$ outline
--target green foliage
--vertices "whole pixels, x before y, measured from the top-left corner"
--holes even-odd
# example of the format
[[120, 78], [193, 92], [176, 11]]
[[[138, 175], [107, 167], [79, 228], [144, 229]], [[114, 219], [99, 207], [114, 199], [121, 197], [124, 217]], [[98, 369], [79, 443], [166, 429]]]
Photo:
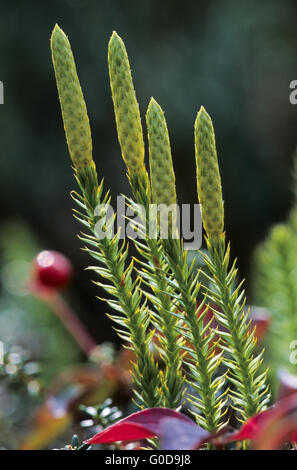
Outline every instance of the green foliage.
[[[197, 394], [189, 398], [198, 409], [200, 413], [195, 413], [197, 423], [203, 426], [207, 430], [212, 431], [224, 425], [222, 418], [224, 414], [225, 399], [223, 391], [224, 377], [218, 375], [218, 370], [221, 360], [221, 355], [216, 353], [216, 344], [214, 340], [215, 333], [210, 328], [210, 322], [205, 324], [205, 317], [208, 310], [202, 311], [204, 303], [200, 304], [197, 309], [197, 298], [200, 291], [199, 272], [194, 275], [192, 263], [189, 268], [187, 260], [187, 252], [183, 250], [183, 245], [182, 240], [170, 238], [163, 240], [163, 244], [166, 255], [175, 280], [174, 282], [177, 294], [175, 298], [182, 313], [176, 314], [179, 319], [184, 322], [185, 326], [178, 329], [190, 346], [184, 346], [184, 350], [188, 353], [189, 358], [186, 362], [190, 371], [189, 383]], [[172, 282], [170, 278], [166, 282]]]
[[[143, 260], [137, 260], [141, 269], [139, 273], [143, 284], [150, 287], [151, 292], [145, 292], [146, 298], [152, 303], [151, 316], [151, 322], [156, 331], [158, 347], [162, 359], [165, 365], [165, 372], [160, 371], [160, 403], [164, 406], [171, 408], [176, 408], [180, 406], [183, 393], [184, 379], [182, 371], [182, 359], [180, 351], [180, 345], [182, 341], [176, 328], [177, 320], [174, 314], [176, 307], [171, 301], [172, 287], [167, 283], [164, 275], [168, 270], [168, 265], [164, 259], [162, 247], [159, 239], [150, 236], [151, 220], [150, 203], [152, 202], [151, 187], [148, 175], [143, 162], [144, 152], [144, 146], [142, 140], [142, 130], [138, 108], [127, 53], [123, 42], [116, 33], [113, 33], [109, 46], [109, 53], [108, 57], [112, 92], [120, 144], [123, 158], [127, 165], [128, 177], [134, 199], [127, 199], [128, 204], [135, 214], [139, 213], [137, 204], [144, 208], [144, 213], [140, 211], [137, 227], [138, 232], [145, 239], [144, 243], [134, 240], [135, 247]], [[127, 140], [141, 141], [139, 153], [131, 153], [131, 147]], [[132, 156], [138, 155], [139, 165], [133, 165]], [[163, 146], [158, 147], [163, 153]], [[160, 127], [155, 128], [157, 133]], [[154, 196], [154, 187], [152, 183], [153, 194]], [[175, 176], [172, 169], [171, 175]], [[120, 99], [123, 95], [126, 99]], [[173, 181], [174, 189], [175, 195], [175, 186]]]
[[[143, 234], [144, 240], [140, 241], [134, 239], [134, 244], [141, 258], [137, 263], [140, 267], [139, 273], [143, 284], [142, 288], [147, 299], [151, 302], [152, 308], [150, 312], [151, 316], [151, 322], [156, 331], [156, 335], [157, 346], [160, 352], [161, 357], [165, 365], [165, 373], [160, 372], [162, 405], [171, 408], [177, 408], [181, 403], [184, 385], [184, 376], [182, 370], [182, 360], [180, 347], [182, 343], [182, 339], [177, 328], [178, 320], [175, 315], [178, 306], [171, 300], [174, 293], [174, 288], [171, 283], [167, 283], [166, 276], [169, 269], [169, 265], [164, 256], [164, 251], [160, 238], [150, 238], [150, 226], [151, 222], [149, 205], [151, 200], [150, 185], [147, 173], [142, 172], [129, 179], [135, 200], [127, 199], [128, 204], [137, 214], [137, 204], [141, 204], [145, 209], [145, 213], [140, 213], [140, 221], [137, 226], [138, 232]], [[150, 290], [149, 292], [145, 291], [147, 286]]]
[[[175, 292], [171, 294], [176, 308], [183, 312], [182, 314], [175, 313], [176, 317], [187, 326], [180, 325], [178, 329], [183, 337], [189, 342], [190, 346], [183, 349], [188, 352], [190, 358], [188, 364], [190, 371], [190, 384], [197, 393], [197, 397], [192, 397], [194, 403], [200, 412], [196, 414], [197, 422], [211, 432], [221, 426], [222, 409], [224, 404], [220, 392], [223, 381], [222, 377], [213, 378], [220, 363], [219, 356], [214, 354], [215, 344], [211, 345], [214, 334], [211, 332], [207, 332], [209, 325], [204, 326], [204, 319], [206, 312], [198, 318], [197, 305], [197, 298], [200, 287], [198, 280], [198, 274], [193, 275], [193, 266], [188, 267], [187, 254], [183, 249], [182, 242], [177, 238], [173, 238], [173, 229], [167, 238], [162, 239], [163, 246], [174, 281], [167, 275], [167, 283], [174, 286]], [[168, 132], [164, 115], [160, 107], [155, 100], [151, 100], [147, 114], [147, 121], [149, 141], [149, 153], [154, 202], [168, 206], [176, 203], [175, 182]], [[162, 214], [164, 219], [167, 214]]]
[[[122, 315], [111, 315], [112, 320], [121, 327], [116, 329], [121, 338], [125, 341], [134, 352], [136, 357], [136, 362], [133, 367], [134, 391], [137, 398], [147, 407], [154, 407], [160, 403], [159, 384], [159, 377], [156, 364], [149, 349], [151, 337], [147, 332], [149, 321], [148, 310], [145, 303], [141, 303], [142, 297], [139, 279], [132, 280], [133, 261], [126, 266], [128, 247], [120, 240], [118, 232], [114, 237], [107, 236], [101, 239], [97, 238], [95, 231], [97, 222], [100, 221], [105, 231], [109, 231], [104, 208], [111, 201], [108, 193], [103, 196], [103, 183], [98, 184], [98, 179], [93, 160], [84, 166], [80, 166], [80, 161], [73, 160], [76, 167], [76, 177], [81, 193], [73, 192], [73, 198], [81, 210], [75, 212], [76, 217], [88, 230], [88, 234], [82, 234], [81, 239], [91, 247], [85, 249], [100, 265], [90, 268], [104, 279], [98, 283], [114, 300], [109, 298], [105, 301]], [[64, 47], [60, 42], [60, 36], [55, 35], [56, 27], [52, 36], [51, 44], [53, 56], [59, 46], [59, 55], [64, 59], [59, 61], [62, 65], [61, 75], [56, 75], [57, 82], [69, 74], [69, 67], [66, 59], [69, 54], [68, 42], [64, 41]], [[76, 134], [76, 128], [70, 128], [69, 142], [72, 142], [72, 138], [77, 139], [77, 146], [84, 146], [84, 135]], [[100, 212], [96, 213], [98, 207], [102, 208]], [[82, 95], [77, 99], [83, 101]], [[86, 122], [88, 120], [87, 116], [83, 116]], [[70, 72], [69, 81], [73, 78]], [[80, 116], [76, 117], [80, 122]]]
[[[137, 261], [141, 269], [134, 269], [134, 261], [128, 262], [128, 246], [119, 239], [119, 233], [112, 234], [113, 217], [107, 220], [106, 207], [110, 201], [109, 193], [103, 195], [103, 185], [98, 183], [95, 165], [92, 160], [86, 166], [76, 166], [76, 177], [81, 191], [72, 195], [80, 208], [75, 215], [89, 231], [80, 238], [88, 245], [86, 249], [99, 265], [90, 268], [102, 278], [96, 283], [111, 296], [103, 300], [120, 314], [108, 316], [119, 325], [116, 331], [134, 352], [136, 360], [133, 366], [134, 390], [137, 398], [147, 407], [164, 406], [175, 408], [181, 404], [183, 394], [184, 368], [189, 383], [195, 394], [189, 397], [198, 410], [195, 414], [197, 422], [211, 432], [224, 425], [227, 397], [225, 386], [225, 374], [220, 367], [223, 361], [229, 370], [228, 376], [232, 386], [230, 396], [241, 421], [266, 408], [269, 397], [265, 381], [266, 374], [259, 372], [262, 354], [254, 355], [255, 341], [248, 317], [244, 311], [245, 301], [243, 289], [235, 286], [236, 271], [235, 264], [229, 269], [229, 247], [225, 247], [222, 191], [212, 122], [203, 107], [198, 114], [195, 125], [195, 141], [199, 199], [203, 206], [203, 223], [208, 235], [207, 242], [208, 254], [204, 258], [210, 272], [210, 287], [203, 294], [205, 300], [197, 307], [198, 298], [201, 294], [200, 273], [194, 271], [194, 263], [190, 264], [181, 239], [171, 224], [167, 239], [159, 231], [166, 215], [161, 213], [156, 238], [150, 236], [150, 203], [155, 202], [166, 207], [176, 202], [175, 179], [167, 127], [163, 111], [155, 100], [151, 100], [147, 114], [148, 138], [152, 189], [144, 163], [144, 148], [139, 110], [134, 89], [128, 57], [124, 44], [117, 34], [113, 33], [109, 45], [108, 61], [118, 134], [123, 158], [126, 164], [133, 197], [126, 200], [129, 207], [139, 216], [137, 220], [130, 218], [130, 222], [141, 237], [141, 241], [133, 239], [141, 259]], [[211, 327], [212, 321], [206, 321], [207, 301], [217, 304], [218, 310], [214, 309], [217, 321], [227, 330], [220, 333], [222, 339], [220, 351], [216, 339], [217, 332]], [[156, 336], [161, 357], [166, 365], [164, 373], [153, 357], [149, 346]], [[99, 237], [95, 227], [99, 221], [107, 236]], [[139, 203], [144, 209], [144, 214], [139, 208]], [[68, 55], [68, 43], [64, 52]]]
[[208, 299], [217, 307], [213, 308], [217, 322], [225, 329], [219, 332], [223, 340], [221, 346], [225, 353], [223, 360], [228, 368], [228, 378], [232, 385], [229, 395], [233, 403], [233, 407], [238, 413], [240, 421], [244, 421], [255, 414], [265, 409], [270, 398], [266, 384], [266, 372], [261, 372], [260, 368], [262, 361], [263, 351], [258, 355], [254, 353], [256, 342], [253, 329], [251, 332], [251, 321], [248, 314], [245, 310], [245, 294], [241, 282], [237, 287], [236, 282], [237, 271], [235, 262], [230, 266], [230, 244], [225, 248], [225, 236], [218, 238], [207, 238], [208, 253], [204, 257], [211, 274], [210, 286], [207, 290]]
[[229, 369], [228, 377], [233, 386], [230, 394], [234, 408], [238, 413], [239, 420], [245, 420], [265, 408], [269, 400], [269, 396], [265, 382], [267, 373], [260, 373], [263, 352], [258, 355], [253, 354], [256, 344], [254, 336], [254, 331], [250, 332], [250, 322], [248, 313], [244, 311], [246, 301], [242, 283], [236, 286], [236, 277], [237, 271], [235, 261], [230, 269], [230, 243], [226, 249], [224, 229], [224, 215], [222, 191], [213, 125], [210, 117], [202, 107], [198, 113], [195, 124], [195, 142], [197, 173], [197, 187], [199, 201], [202, 205], [202, 220], [208, 236], [206, 239], [208, 252], [204, 257], [211, 274], [209, 279], [210, 285], [206, 290], [209, 301], [213, 303], [217, 309], [213, 309], [217, 322], [226, 330], [220, 332], [223, 342], [221, 346], [225, 354], [223, 360]]
[[[147, 332], [149, 321], [148, 309], [145, 302], [141, 304], [142, 294], [140, 287], [140, 279], [132, 280], [133, 260], [126, 267], [126, 261], [128, 254], [128, 248], [124, 242], [120, 240], [118, 232], [113, 238], [106, 237], [98, 239], [95, 232], [96, 224], [99, 220], [103, 223], [107, 220], [104, 212], [98, 216], [95, 212], [98, 205], [107, 205], [110, 201], [108, 194], [102, 197], [103, 187], [102, 182], [98, 187], [96, 205], [90, 206], [91, 187], [96, 187], [97, 176], [93, 167], [87, 170], [90, 175], [81, 177], [77, 174], [81, 194], [74, 193], [73, 197], [84, 213], [75, 211], [77, 218], [91, 231], [91, 235], [83, 233], [80, 239], [92, 247], [85, 249], [100, 265], [88, 268], [96, 272], [104, 280], [96, 282], [99, 286], [104, 288], [107, 293], [115, 299], [106, 299], [106, 303], [122, 315], [110, 315], [111, 319], [121, 327], [116, 329], [122, 340], [129, 344], [129, 348], [135, 352], [136, 362], [133, 367], [134, 391], [137, 397], [145, 406], [150, 407], [158, 406], [160, 402], [158, 368], [149, 349], [152, 334]], [[86, 180], [91, 186], [84, 186]], [[105, 230], [108, 231], [108, 225], [104, 225]]]

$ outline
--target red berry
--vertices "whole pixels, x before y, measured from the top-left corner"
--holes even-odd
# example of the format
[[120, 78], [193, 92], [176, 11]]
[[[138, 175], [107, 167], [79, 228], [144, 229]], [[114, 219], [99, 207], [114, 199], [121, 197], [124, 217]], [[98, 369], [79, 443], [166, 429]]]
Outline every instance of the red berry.
[[60, 289], [66, 286], [69, 282], [72, 276], [73, 270], [71, 262], [62, 254], [58, 252], [54, 251], [43, 251], [38, 254], [33, 263], [34, 274], [37, 281], [44, 287], [49, 288]]

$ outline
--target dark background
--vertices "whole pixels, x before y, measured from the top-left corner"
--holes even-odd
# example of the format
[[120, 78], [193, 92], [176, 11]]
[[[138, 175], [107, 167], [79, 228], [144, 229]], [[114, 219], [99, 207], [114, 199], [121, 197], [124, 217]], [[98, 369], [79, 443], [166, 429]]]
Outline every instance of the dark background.
[[94, 156], [99, 174], [105, 178], [105, 188], [109, 187], [114, 198], [122, 192], [130, 193], [117, 139], [107, 68], [107, 46], [113, 29], [124, 39], [129, 54], [137, 95], [143, 117], [151, 95], [156, 98], [165, 111], [170, 134], [176, 174], [179, 203], [196, 203], [193, 125], [197, 111], [202, 103], [212, 117], [215, 126], [225, 202], [226, 224], [234, 255], [238, 256], [242, 275], [248, 275], [253, 247], [264, 238], [270, 225], [285, 218], [292, 200], [290, 187], [292, 156], [296, 143], [297, 108], [289, 103], [289, 83], [297, 77], [297, 2], [276, 0], [240, 2], [236, 0], [175, 1], [65, 0], [46, 2], [0, 0], [0, 77], [5, 87], [5, 104], [0, 106], [0, 208], [1, 226], [12, 220], [26, 225], [42, 249], [54, 249], [64, 252], [74, 263], [76, 273], [70, 292], [72, 305], [99, 342], [114, 337], [109, 320], [104, 316], [105, 306], [94, 299], [99, 292], [90, 282], [91, 275], [83, 270], [90, 260], [81, 250], [76, 234], [80, 228], [71, 215], [73, 205], [69, 195], [74, 183], [64, 135], [49, 47], [51, 30], [57, 21], [70, 39], [89, 113], [93, 138]]

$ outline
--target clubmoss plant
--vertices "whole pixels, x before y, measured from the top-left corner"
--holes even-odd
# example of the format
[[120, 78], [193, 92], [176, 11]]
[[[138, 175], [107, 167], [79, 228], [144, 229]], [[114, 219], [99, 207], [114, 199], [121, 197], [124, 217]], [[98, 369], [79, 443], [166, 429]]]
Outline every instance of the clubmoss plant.
[[[186, 328], [179, 330], [191, 346], [186, 349], [189, 355], [188, 363], [190, 370], [190, 383], [197, 395], [192, 397], [192, 401], [200, 412], [195, 414], [197, 422], [210, 432], [218, 429], [222, 424], [222, 420], [224, 401], [221, 391], [223, 383], [223, 377], [215, 377], [220, 361], [220, 356], [215, 354], [215, 346], [213, 342], [214, 332], [208, 332], [209, 325], [204, 325], [206, 310], [202, 314], [197, 307], [197, 298], [200, 288], [197, 274], [193, 274], [193, 265], [188, 266], [187, 253], [183, 249], [183, 241], [174, 236], [175, 227], [169, 225], [169, 237], [162, 240], [168, 263], [175, 279], [176, 287], [175, 299], [182, 313], [175, 315], [186, 324]], [[146, 116], [149, 140], [149, 151], [152, 187], [152, 192], [154, 196], [153, 202], [167, 206], [176, 203], [175, 178], [172, 161], [170, 145], [167, 127], [164, 114], [161, 108], [155, 100], [151, 100]], [[168, 277], [167, 282], [173, 282]]]
[[[122, 316], [109, 315], [121, 327], [116, 329], [119, 335], [135, 353], [136, 359], [133, 368], [134, 389], [136, 396], [144, 406], [153, 407], [160, 405], [159, 378], [158, 368], [149, 349], [151, 334], [147, 332], [149, 320], [148, 310], [146, 304], [142, 302], [142, 293], [140, 289], [140, 279], [132, 280], [133, 262], [126, 265], [126, 261], [128, 254], [128, 248], [120, 239], [117, 233], [113, 238], [105, 237], [99, 240], [96, 234], [96, 224], [100, 218], [105, 218], [104, 210], [98, 214], [97, 207], [102, 207], [110, 201], [109, 193], [103, 194], [103, 183], [99, 184], [94, 163], [92, 159], [89, 123], [86, 108], [81, 90], [69, 41], [61, 29], [56, 25], [52, 33], [51, 44], [53, 61], [64, 123], [69, 150], [75, 169], [75, 173], [81, 193], [73, 193], [73, 197], [81, 211], [75, 211], [76, 218], [88, 229], [89, 234], [83, 234], [80, 238], [92, 248], [85, 248], [100, 265], [90, 268], [101, 276], [102, 282], [97, 282], [113, 299], [106, 299], [107, 303], [119, 312]], [[106, 232], [109, 227], [105, 224]]]
[[210, 302], [217, 306], [217, 309], [213, 309], [218, 323], [227, 330], [220, 333], [224, 341], [222, 347], [225, 352], [224, 361], [229, 369], [228, 379], [234, 385], [230, 393], [234, 408], [238, 413], [238, 418], [243, 421], [264, 409], [269, 399], [266, 383], [266, 373], [260, 373], [263, 352], [257, 355], [254, 351], [256, 344], [254, 333], [251, 329], [248, 314], [244, 309], [246, 301], [242, 282], [236, 286], [236, 279], [237, 271], [235, 262], [230, 266], [230, 244], [226, 245], [224, 229], [224, 216], [221, 183], [212, 120], [202, 106], [195, 121], [195, 147], [197, 171], [197, 180], [198, 198], [202, 206], [202, 216], [203, 224], [207, 234], [206, 240], [208, 252], [205, 256], [206, 263], [211, 273], [210, 286], [207, 293]]
[[154, 238], [150, 236], [151, 230], [151, 220], [150, 205], [152, 201], [149, 177], [144, 164], [144, 149], [143, 134], [138, 105], [132, 79], [129, 61], [124, 43], [118, 35], [114, 32], [109, 42], [108, 55], [109, 72], [119, 140], [123, 158], [126, 164], [128, 177], [134, 198], [127, 198], [128, 205], [137, 213], [137, 203], [144, 208], [144, 213], [140, 214], [141, 221], [138, 225], [138, 231], [142, 233], [144, 241], [133, 240], [142, 260], [137, 260], [141, 269], [140, 274], [145, 285], [150, 288], [150, 292], [145, 292], [146, 296], [153, 306], [151, 313], [152, 324], [156, 331], [161, 356], [165, 364], [165, 373], [160, 372], [161, 384], [161, 395], [162, 405], [171, 408], [176, 408], [181, 405], [184, 383], [180, 345], [182, 341], [176, 327], [178, 321], [174, 314], [176, 309], [171, 296], [173, 289], [166, 281], [164, 274], [168, 271], [168, 265], [163, 255], [162, 246], [158, 237]]
[[[146, 116], [149, 144], [150, 178], [144, 163], [145, 151], [141, 121], [128, 58], [124, 43], [114, 31], [111, 37], [108, 49], [108, 63], [118, 136], [133, 196], [126, 198], [127, 204], [141, 219], [130, 219], [143, 239], [133, 240], [140, 256], [135, 269], [134, 260], [129, 261], [128, 247], [118, 233], [112, 234], [113, 218], [107, 219], [106, 208], [110, 201], [109, 193], [103, 193], [103, 181], [99, 182], [93, 160], [91, 134], [87, 112], [68, 39], [59, 27], [55, 26], [51, 40], [52, 54], [66, 137], [80, 191], [72, 193], [78, 208], [74, 214], [88, 231], [79, 237], [87, 246], [86, 250], [99, 264], [90, 268], [101, 277], [97, 284], [108, 293], [107, 304], [119, 313], [108, 315], [118, 326], [116, 330], [121, 338], [135, 354], [133, 368], [134, 392], [141, 406], [178, 408], [182, 403], [186, 373], [188, 382], [194, 392], [190, 399], [199, 410], [195, 415], [198, 424], [212, 432], [223, 426], [226, 401], [229, 395], [241, 421], [266, 408], [269, 397], [265, 382], [266, 376], [260, 369], [262, 353], [255, 354], [256, 343], [245, 308], [245, 296], [242, 283], [237, 286], [235, 261], [230, 268], [230, 244], [226, 245], [224, 229], [224, 208], [213, 126], [210, 118], [203, 107], [199, 112], [195, 124], [195, 139], [198, 199], [201, 204], [208, 252], [204, 258], [210, 271], [208, 288], [201, 288], [199, 273], [194, 271], [194, 263], [190, 264], [176, 225], [177, 217], [175, 180], [167, 125], [163, 111], [155, 100], [151, 99]], [[225, 330], [219, 332], [212, 329], [212, 321], [206, 321], [207, 302], [218, 307], [213, 308], [217, 321]], [[156, 235], [151, 237], [151, 203], [163, 206], [157, 218], [155, 213]], [[165, 366], [164, 371], [149, 349], [154, 337], [157, 338], [157, 346]], [[227, 395], [224, 369], [220, 367], [224, 363], [227, 367], [232, 391]], [[99, 238], [96, 228], [98, 222], [108, 236]], [[218, 332], [221, 336], [219, 353], [217, 338]], [[163, 229], [166, 225], [168, 230], [166, 238]], [[204, 299], [198, 306], [198, 297]]]

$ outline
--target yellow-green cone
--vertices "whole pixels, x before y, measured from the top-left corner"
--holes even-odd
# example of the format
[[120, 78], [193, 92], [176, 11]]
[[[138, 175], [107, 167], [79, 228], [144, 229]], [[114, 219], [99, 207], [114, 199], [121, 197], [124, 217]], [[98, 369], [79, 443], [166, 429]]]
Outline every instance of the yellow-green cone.
[[92, 144], [90, 126], [85, 102], [77, 74], [76, 68], [70, 44], [68, 39], [64, 32], [56, 25], [52, 33], [51, 40], [51, 46], [52, 56], [61, 108], [68, 147], [71, 159], [75, 168], [79, 171], [93, 164], [92, 155]]
[[[158, 205], [163, 204], [167, 206], [176, 205], [176, 195], [175, 176], [173, 166], [170, 144], [167, 126], [164, 114], [158, 103], [152, 98], [151, 98], [146, 115], [146, 119], [148, 132], [149, 149], [150, 171], [153, 203]], [[173, 213], [173, 220], [177, 218], [175, 209]]]
[[124, 43], [117, 33], [113, 31], [108, 48], [108, 60], [111, 88], [115, 114], [118, 136], [123, 158], [126, 164], [129, 173], [131, 174], [144, 170], [144, 147], [143, 134], [140, 116], [139, 108], [133, 84], [129, 61]]
[[202, 205], [202, 218], [203, 224], [208, 236], [218, 238], [223, 233], [224, 227], [224, 212], [222, 192], [221, 181], [219, 169], [213, 125], [210, 117], [202, 105], [199, 111], [195, 123], [195, 146], [197, 177], [197, 187], [199, 203]]

